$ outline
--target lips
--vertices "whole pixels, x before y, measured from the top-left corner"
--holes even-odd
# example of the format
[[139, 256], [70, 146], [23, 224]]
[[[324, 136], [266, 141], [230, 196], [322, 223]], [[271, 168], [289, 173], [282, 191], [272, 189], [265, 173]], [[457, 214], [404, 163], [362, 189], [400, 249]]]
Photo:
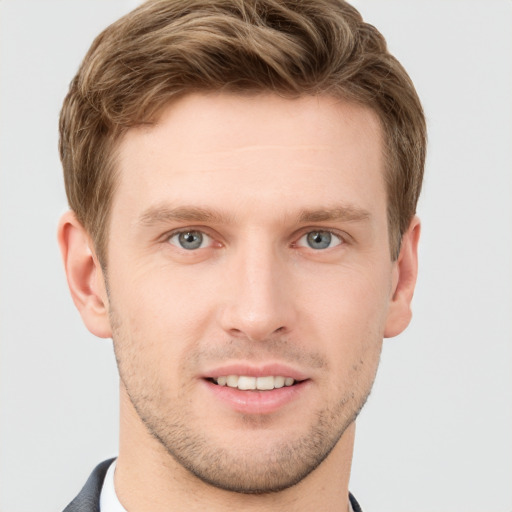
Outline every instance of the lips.
[[272, 413], [284, 407], [298, 398], [309, 388], [310, 380], [307, 375], [287, 365], [277, 364], [269, 364], [258, 367], [247, 364], [233, 364], [217, 368], [206, 373], [203, 377], [206, 387], [214, 396], [231, 409], [244, 414], [267, 414]]

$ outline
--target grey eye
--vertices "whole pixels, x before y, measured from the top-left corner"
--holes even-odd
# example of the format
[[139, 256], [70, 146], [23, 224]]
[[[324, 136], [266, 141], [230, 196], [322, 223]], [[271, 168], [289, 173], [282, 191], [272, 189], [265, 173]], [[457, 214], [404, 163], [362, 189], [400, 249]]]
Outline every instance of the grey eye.
[[209, 237], [203, 233], [199, 231], [194, 231], [189, 231], [180, 232], [176, 233], [169, 238], [169, 242], [174, 245], [183, 249], [188, 250], [193, 250], [201, 248], [206, 246], [209, 241]]
[[342, 242], [341, 238], [335, 234], [329, 231], [312, 231], [302, 236], [297, 245], [303, 247], [307, 247], [316, 250], [320, 250], [330, 248], [341, 244]]
[[314, 249], [324, 249], [330, 246], [332, 237], [331, 233], [325, 231], [321, 232], [312, 232], [307, 234], [307, 242], [310, 247]]

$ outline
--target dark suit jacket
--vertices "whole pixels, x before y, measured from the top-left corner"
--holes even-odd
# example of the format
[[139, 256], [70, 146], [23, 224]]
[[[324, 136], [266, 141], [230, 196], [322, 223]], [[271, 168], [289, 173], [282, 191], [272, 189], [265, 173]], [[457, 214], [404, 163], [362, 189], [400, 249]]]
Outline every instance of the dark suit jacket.
[[113, 458], [105, 461], [96, 466], [89, 478], [80, 492], [70, 504], [65, 508], [63, 512], [100, 512], [100, 506], [99, 508], [101, 490], [105, 476], [110, 465], [114, 460]]
[[[110, 465], [114, 459], [110, 459], [101, 463], [95, 468], [84, 486], [76, 498], [65, 508], [63, 512], [100, 512], [99, 505], [101, 490], [105, 476]], [[349, 496], [354, 512], [362, 512], [361, 508], [353, 496], [350, 494]]]

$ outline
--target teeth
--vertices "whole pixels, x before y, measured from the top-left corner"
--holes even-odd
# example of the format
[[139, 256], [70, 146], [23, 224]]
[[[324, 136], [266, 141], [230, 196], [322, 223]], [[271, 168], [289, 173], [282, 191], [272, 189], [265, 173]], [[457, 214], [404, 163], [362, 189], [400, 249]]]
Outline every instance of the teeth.
[[238, 387], [238, 376], [234, 375], [229, 375], [231, 376], [227, 376], [226, 381], [227, 386], [232, 387]]
[[238, 379], [238, 389], [243, 390], [252, 390], [256, 389], [256, 380], [258, 380], [254, 377], [240, 376]]
[[237, 388], [240, 390], [269, 390], [292, 386], [295, 382], [294, 378], [279, 376], [268, 376], [258, 377], [244, 376], [231, 375], [227, 376], [223, 376], [213, 379], [219, 386], [227, 386], [233, 388]]
[[255, 385], [258, 390], [270, 390], [274, 389], [274, 377], [270, 376], [266, 376], [268, 377], [257, 377]]
[[285, 384], [285, 380], [287, 380], [283, 377], [277, 376], [278, 377], [274, 377], [274, 388], [282, 388]]

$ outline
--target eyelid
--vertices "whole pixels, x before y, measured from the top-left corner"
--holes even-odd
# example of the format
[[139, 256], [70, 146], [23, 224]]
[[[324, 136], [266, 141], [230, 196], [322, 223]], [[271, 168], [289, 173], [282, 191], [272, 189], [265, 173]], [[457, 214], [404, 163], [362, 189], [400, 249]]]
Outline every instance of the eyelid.
[[[194, 252], [200, 249], [207, 249], [211, 247], [222, 247], [223, 243], [218, 233], [204, 226], [181, 226], [170, 231], [169, 231], [160, 237], [161, 241], [183, 251], [190, 252]], [[194, 250], [189, 250], [181, 247], [179, 243], [172, 243], [170, 239], [182, 233], [188, 233], [196, 231], [208, 239], [207, 245]]]
[[[203, 226], [186, 226], [174, 229], [166, 233], [160, 237], [163, 242], [170, 243], [170, 239], [175, 236], [184, 233], [196, 231], [200, 233], [209, 240], [208, 247], [215, 243], [219, 248], [225, 244], [220, 240], [221, 238], [217, 233], [213, 234], [210, 229], [206, 228]], [[292, 236], [293, 241], [290, 246], [298, 246], [298, 243], [303, 237], [312, 232], [327, 232], [341, 241], [336, 246], [345, 244], [351, 241], [352, 237], [345, 232], [332, 228], [321, 226], [307, 226], [309, 227], [302, 228]], [[177, 244], [172, 244], [174, 247], [185, 250]]]
[[325, 232], [330, 234], [339, 240], [339, 243], [332, 247], [326, 249], [332, 249], [341, 245], [347, 244], [351, 237], [347, 234], [338, 230], [326, 227], [321, 226], [317, 226], [311, 227], [302, 228], [298, 234], [294, 238], [296, 241], [292, 243], [292, 246], [299, 247], [305, 247], [303, 248], [314, 250], [306, 244], [302, 245], [303, 244], [299, 245], [300, 240], [301, 240], [309, 234], [313, 232]]
[[209, 235], [203, 231], [198, 229], [179, 229], [181, 230], [176, 230], [166, 235], [166, 241], [179, 249], [186, 250], [186, 248], [181, 246], [178, 241], [175, 242], [171, 240], [178, 237], [182, 234], [187, 233], [200, 233], [203, 237], [201, 245], [195, 249], [189, 249], [192, 251], [200, 249], [204, 249], [211, 246], [214, 239]]

